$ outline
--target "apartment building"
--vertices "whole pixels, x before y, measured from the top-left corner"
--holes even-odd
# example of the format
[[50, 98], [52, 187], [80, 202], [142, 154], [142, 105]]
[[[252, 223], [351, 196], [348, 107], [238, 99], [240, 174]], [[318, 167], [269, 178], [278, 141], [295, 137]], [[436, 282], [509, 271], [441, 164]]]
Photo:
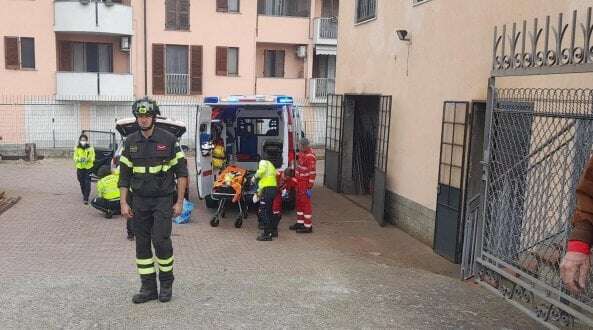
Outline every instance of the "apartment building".
[[0, 68], [0, 93], [14, 95], [55, 95], [58, 99], [71, 100], [122, 98], [131, 99], [143, 95], [185, 95], [192, 97], [207, 95], [252, 94], [287, 94], [319, 103], [325, 102], [325, 97], [334, 90], [337, 36], [338, 0], [154, 0], [150, 1], [136, 0], [2, 0], [0, 52], [5, 55]]
[[[467, 170], [472, 166], [462, 161], [470, 158], [463, 136], [466, 124], [459, 115], [456, 123], [443, 108], [454, 109], [462, 114], [482, 111], [482, 131], [484, 127], [483, 111], [486, 107], [489, 79], [493, 74], [493, 35], [495, 26], [500, 39], [496, 55], [511, 51], [510, 41], [516, 39], [513, 51], [520, 52], [524, 37], [523, 58], [531, 51], [534, 20], [540, 36], [537, 45], [542, 63], [545, 46], [551, 62], [562, 56], [557, 54], [555, 34], [559, 31], [558, 21], [564, 26], [563, 40], [559, 45], [560, 53], [571, 45], [570, 37], [574, 34], [576, 50], [563, 52], [577, 55], [585, 46], [583, 34], [587, 26], [590, 1], [567, 0], [542, 2], [537, 0], [514, 1], [412, 0], [408, 1], [357, 0], [340, 4], [336, 91], [339, 96], [331, 100], [329, 118], [329, 150], [342, 152], [329, 166], [341, 171], [340, 182], [330, 182], [331, 187], [348, 195], [367, 196], [366, 208], [372, 209], [371, 196], [381, 188], [381, 181], [373, 186], [359, 177], [376, 175], [372, 172], [379, 167], [373, 161], [386, 157], [383, 181], [387, 192], [385, 221], [393, 222], [430, 246], [436, 246], [438, 238], [437, 209], [441, 203], [444, 181], [453, 181], [459, 197], [463, 177], [467, 182]], [[593, 82], [593, 74], [581, 68], [582, 73], [560, 74], [532, 74], [515, 77], [498, 77], [497, 86], [525, 87], [586, 88]], [[462, 227], [456, 217], [447, 225], [453, 249], [459, 246], [457, 232]], [[373, 130], [374, 138], [364, 139], [365, 130]], [[376, 151], [381, 157], [368, 156], [363, 150]], [[452, 131], [456, 136], [455, 144], [450, 141]], [[481, 168], [479, 157], [473, 168]], [[505, 64], [511, 67], [511, 61], [507, 56]], [[456, 259], [454, 250], [450, 259]]]

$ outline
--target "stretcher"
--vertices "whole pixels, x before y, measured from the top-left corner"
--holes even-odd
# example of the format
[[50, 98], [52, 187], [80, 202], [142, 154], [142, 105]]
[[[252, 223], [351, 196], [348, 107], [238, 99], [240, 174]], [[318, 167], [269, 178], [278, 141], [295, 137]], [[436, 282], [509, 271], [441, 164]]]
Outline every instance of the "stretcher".
[[229, 165], [220, 172], [213, 186], [211, 197], [218, 202], [218, 207], [213, 217], [210, 222], [211, 226], [216, 227], [220, 224], [220, 219], [225, 217], [225, 212], [229, 203], [238, 204], [239, 210], [239, 214], [235, 220], [235, 228], [241, 228], [243, 220], [247, 218], [248, 212], [247, 208], [246, 197], [253, 189], [250, 178], [253, 174], [244, 169], [234, 165]]

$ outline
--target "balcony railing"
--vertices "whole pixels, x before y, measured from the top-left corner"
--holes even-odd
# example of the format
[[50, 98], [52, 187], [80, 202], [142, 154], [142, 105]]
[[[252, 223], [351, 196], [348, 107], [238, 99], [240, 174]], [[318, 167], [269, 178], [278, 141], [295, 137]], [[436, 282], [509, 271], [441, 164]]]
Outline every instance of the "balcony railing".
[[133, 35], [133, 15], [132, 8], [129, 0], [116, 1], [116, 0], [109, 1], [105, 0], [101, 1], [79, 0], [74, 1], [56, 0], [54, 3], [54, 32], [67, 32], [86, 33], [116, 35]]
[[166, 82], [166, 94], [184, 95], [189, 93], [189, 74], [165, 74]]
[[313, 100], [322, 101], [326, 99], [329, 94], [335, 93], [335, 78], [312, 78], [310, 81], [310, 99]]
[[319, 17], [314, 19], [315, 27], [315, 34], [316, 40], [323, 39], [333, 40], [337, 40], [337, 32], [338, 22], [336, 17]]

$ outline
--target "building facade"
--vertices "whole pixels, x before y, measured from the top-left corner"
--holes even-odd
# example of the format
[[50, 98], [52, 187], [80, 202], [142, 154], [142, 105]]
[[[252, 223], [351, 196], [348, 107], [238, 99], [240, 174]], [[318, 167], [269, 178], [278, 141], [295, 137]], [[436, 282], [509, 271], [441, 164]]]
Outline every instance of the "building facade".
[[122, 98], [132, 99], [142, 95], [183, 95], [199, 97], [203, 95], [260, 94], [286, 94], [323, 104], [326, 94], [334, 92], [337, 34], [338, 0], [192, 0], [99, 0], [57, 1], [3, 0], [0, 28], [3, 34], [0, 49], [5, 58], [0, 65], [0, 93], [7, 95], [55, 95], [58, 99], [71, 100]]
[[[455, 181], [458, 190], [467, 178], [468, 156], [464, 150], [464, 125], [460, 122], [448, 123], [444, 115], [445, 108], [482, 112], [482, 132], [484, 128], [483, 114], [488, 96], [488, 84], [493, 64], [493, 32], [496, 25], [500, 37], [502, 24], [506, 24], [507, 52], [514, 22], [518, 31], [522, 31], [524, 19], [529, 32], [538, 17], [542, 40], [545, 36], [546, 16], [550, 16], [550, 49], [555, 48], [553, 26], [557, 26], [559, 12], [564, 14], [564, 24], [570, 24], [562, 48], [570, 44], [573, 11], [578, 10], [575, 32], [578, 45], [583, 44], [584, 40], [579, 21], [586, 25], [588, 8], [593, 4], [589, 1], [568, 0], [546, 2], [545, 6], [538, 0], [513, 1], [415, 0], [394, 1], [380, 0], [353, 0], [340, 3], [336, 92], [344, 97], [342, 132], [354, 128], [355, 134], [346, 133], [341, 135], [342, 155], [340, 166], [342, 174], [339, 190], [360, 200], [361, 195], [372, 195], [373, 187], [357, 176], [372, 176], [374, 156], [366, 156], [361, 150], [378, 150], [380, 146], [366, 145], [364, 134], [357, 134], [357, 123], [367, 121], [376, 133], [380, 124], [380, 96], [392, 96], [388, 129], [388, 161], [386, 167], [386, 219], [432, 247], [437, 245], [437, 210], [443, 181]], [[570, 88], [584, 88], [593, 84], [593, 73], [574, 73], [501, 78], [496, 79], [497, 87]], [[459, 230], [453, 222], [451, 240], [455, 240], [454, 233]], [[457, 141], [446, 141], [453, 131]], [[330, 120], [329, 140], [332, 133]], [[351, 168], [359, 168], [355, 174]]]

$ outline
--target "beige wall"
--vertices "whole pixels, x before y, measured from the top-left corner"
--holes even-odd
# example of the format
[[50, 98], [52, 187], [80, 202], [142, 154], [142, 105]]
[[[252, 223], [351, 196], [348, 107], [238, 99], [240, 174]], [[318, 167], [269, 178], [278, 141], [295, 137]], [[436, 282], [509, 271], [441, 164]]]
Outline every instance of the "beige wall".
[[[53, 94], [55, 90], [55, 72], [56, 66], [55, 35], [52, 31], [53, 23], [53, 1], [24, 1], [0, 0], [0, 94], [18, 93], [22, 95], [25, 91], [30, 95], [46, 95]], [[33, 37], [35, 40], [35, 52], [36, 68], [32, 70], [6, 70], [4, 56], [4, 36]]]
[[[388, 172], [388, 189], [430, 209], [435, 210], [442, 109], [443, 102], [449, 100], [469, 101], [485, 99], [491, 62], [493, 27], [505, 23], [509, 24], [538, 16], [542, 20], [545, 15], [556, 15], [559, 11], [569, 15], [576, 8], [583, 14], [587, 5], [593, 5], [592, 1], [569, 0], [555, 1], [529, 0], [518, 1], [508, 0], [433, 0], [413, 8], [410, 1], [378, 0], [377, 19], [360, 25], [354, 25], [354, 1], [344, 2], [340, 5], [339, 33], [337, 67], [337, 93], [381, 93], [393, 96]], [[591, 87], [592, 74], [578, 76], [584, 81], [574, 83], [574, 76], [554, 77], [553, 84], [556, 88], [570, 86]], [[397, 40], [395, 33], [396, 29], [407, 29], [411, 38], [411, 44]], [[523, 80], [523, 84], [545, 85], [541, 81], [550, 77], [531, 77]]]

